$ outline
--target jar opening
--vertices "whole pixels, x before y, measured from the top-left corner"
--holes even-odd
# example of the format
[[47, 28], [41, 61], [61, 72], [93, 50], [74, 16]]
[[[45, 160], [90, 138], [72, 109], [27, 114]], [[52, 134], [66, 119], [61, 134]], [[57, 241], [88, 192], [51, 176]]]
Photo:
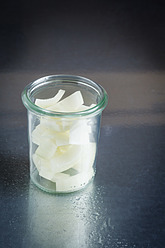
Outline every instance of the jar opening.
[[[103, 111], [107, 104], [108, 100], [107, 94], [103, 87], [89, 79], [80, 76], [66, 75], [51, 75], [53, 76], [48, 76], [38, 79], [26, 86], [22, 94], [22, 99], [23, 103], [27, 109], [40, 115], [44, 115], [54, 117], [60, 116], [62, 117], [66, 117], [85, 116], [93, 114], [97, 114]], [[35, 103], [35, 99], [47, 99], [53, 97], [60, 89], [65, 90], [65, 97], [77, 91], [80, 91], [83, 97], [85, 104], [89, 106], [94, 103], [94, 107], [89, 108], [86, 110], [75, 112], [58, 112], [39, 107]]]

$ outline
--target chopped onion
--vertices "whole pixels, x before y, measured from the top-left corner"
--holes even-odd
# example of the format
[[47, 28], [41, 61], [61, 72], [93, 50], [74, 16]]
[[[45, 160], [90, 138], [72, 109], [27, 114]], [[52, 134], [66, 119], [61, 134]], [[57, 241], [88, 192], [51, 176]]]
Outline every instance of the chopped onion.
[[56, 95], [52, 98], [46, 99], [36, 99], [35, 104], [40, 107], [43, 108], [47, 108], [53, 105], [54, 105], [61, 99], [65, 92], [65, 90], [61, 90], [61, 88]]
[[42, 136], [42, 141], [37, 149], [35, 153], [41, 157], [45, 159], [49, 159], [53, 157], [57, 149], [57, 146], [51, 139], [47, 138], [43, 138]]
[[61, 112], [73, 112], [78, 110], [80, 106], [84, 103], [82, 95], [80, 91], [76, 91], [76, 92], [67, 97], [56, 104], [51, 106], [47, 108], [49, 110]]
[[[32, 131], [32, 142], [38, 146], [33, 156], [33, 161], [38, 171], [40, 176], [51, 181], [56, 183], [56, 191], [62, 192], [75, 190], [82, 187], [87, 184], [94, 174], [93, 165], [94, 165], [96, 150], [96, 143], [90, 141], [92, 132], [90, 119], [84, 118], [79, 119], [51, 117], [41, 117], [39, 125]], [[62, 100], [61, 99], [66, 91], [60, 89], [57, 94], [53, 98], [45, 99], [36, 99], [35, 104], [48, 110], [63, 112], [67, 112], [84, 111], [97, 105], [93, 104], [89, 106], [84, 105], [84, 101], [81, 92], [77, 91]]]
[[83, 172], [73, 176], [66, 178], [63, 180], [56, 180], [56, 191], [60, 192], [71, 191], [76, 190], [83, 187], [91, 180], [94, 175], [94, 173], [93, 169], [90, 170], [86, 172]]
[[70, 144], [86, 144], [90, 142], [89, 139], [89, 134], [91, 130], [91, 128], [88, 124], [86, 119], [84, 120], [80, 120], [75, 122], [75, 124], [73, 124], [70, 130], [70, 134], [69, 141]]
[[73, 167], [77, 162], [80, 158], [81, 151], [82, 147], [81, 146], [73, 145], [70, 145], [66, 146], [58, 147], [58, 148], [54, 156], [50, 161], [50, 164], [52, 171], [56, 173], [65, 171], [66, 170]]
[[79, 172], [87, 171], [91, 168], [93, 167], [95, 159], [96, 149], [96, 143], [91, 143], [84, 145], [82, 148], [81, 156], [79, 161], [77, 162], [73, 168]]

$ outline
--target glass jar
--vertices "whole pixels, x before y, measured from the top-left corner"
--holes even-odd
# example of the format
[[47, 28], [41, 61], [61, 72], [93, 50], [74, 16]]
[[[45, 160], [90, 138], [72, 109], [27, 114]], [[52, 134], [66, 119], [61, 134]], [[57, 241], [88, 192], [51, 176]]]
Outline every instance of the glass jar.
[[[44, 191], [51, 193], [64, 193], [76, 191], [82, 189], [94, 178], [96, 171], [96, 158], [100, 127], [100, 123], [102, 111], [106, 106], [108, 101], [106, 91], [98, 84], [84, 77], [68, 75], [54, 75], [52, 76], [47, 76], [39, 79], [26, 86], [22, 94], [22, 99], [23, 103], [27, 109], [28, 115], [28, 128], [29, 146], [30, 168], [30, 177], [34, 184]], [[63, 98], [57, 100], [58, 107], [64, 106], [63, 102], [65, 102], [65, 109], [53, 109], [45, 105], [50, 105], [49, 100], [54, 98], [55, 94], [57, 99], [60, 91], [62, 93], [60, 97]], [[82, 97], [82, 105], [78, 107], [77, 102], [62, 101], [69, 96], [74, 94], [76, 91], [77, 98], [80, 93]], [[37, 101], [44, 102], [44, 105], [39, 105]], [[43, 99], [49, 99], [44, 101]]]

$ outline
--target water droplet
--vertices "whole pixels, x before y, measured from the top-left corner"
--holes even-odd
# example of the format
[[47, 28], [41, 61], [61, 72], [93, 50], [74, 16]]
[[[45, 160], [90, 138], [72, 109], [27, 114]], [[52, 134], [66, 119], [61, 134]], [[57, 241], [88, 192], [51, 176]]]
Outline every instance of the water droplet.
[[108, 217], [107, 223], [110, 228], [111, 225], [111, 219], [112, 218]]

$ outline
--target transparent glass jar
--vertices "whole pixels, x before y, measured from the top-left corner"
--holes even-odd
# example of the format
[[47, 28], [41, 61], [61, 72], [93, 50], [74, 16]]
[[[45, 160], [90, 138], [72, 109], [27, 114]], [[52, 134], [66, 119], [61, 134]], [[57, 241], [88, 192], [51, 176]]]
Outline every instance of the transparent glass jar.
[[[54, 75], [41, 78], [26, 86], [26, 87], [22, 93], [22, 101], [28, 111], [28, 126], [29, 146], [30, 168], [30, 177], [34, 184], [44, 191], [51, 193], [64, 193], [76, 191], [82, 189], [93, 179], [96, 172], [96, 158], [100, 127], [100, 123], [102, 111], [106, 106], [108, 101], [106, 91], [98, 84], [84, 77], [69, 75]], [[76, 92], [80, 91], [83, 98], [84, 103], [80, 106], [79, 110], [72, 110], [72, 108], [76, 109], [76, 105], [71, 106], [71, 103], [67, 104], [66, 109], [58, 110], [50, 110], [49, 107], [38, 106], [35, 99], [49, 99], [54, 97], [60, 90], [63, 90], [64, 94], [57, 104], [63, 102], [61, 101]]]

